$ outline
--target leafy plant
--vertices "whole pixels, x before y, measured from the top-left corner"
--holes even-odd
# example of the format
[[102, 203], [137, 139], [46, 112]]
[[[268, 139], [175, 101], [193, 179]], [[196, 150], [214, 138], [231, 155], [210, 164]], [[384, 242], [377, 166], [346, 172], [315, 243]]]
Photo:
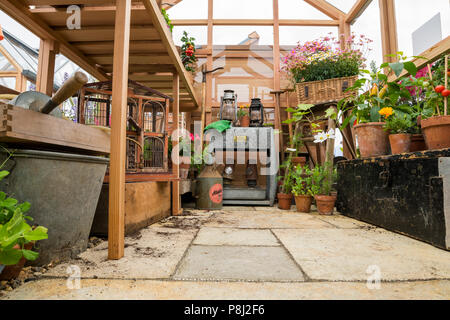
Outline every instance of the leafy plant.
[[173, 24], [172, 24], [168, 14], [167, 15], [167, 11], [163, 8], [162, 7], [161, 12], [165, 20], [170, 31], [171, 32], [173, 32], [173, 26], [174, 28]]
[[[349, 39], [342, 39], [338, 40], [333, 37], [323, 37], [319, 39], [300, 44], [285, 56], [283, 62], [283, 70], [289, 73], [295, 83], [313, 81], [317, 81], [357, 75], [360, 68], [364, 67], [365, 55], [369, 50], [366, 46], [373, 41], [361, 34], [358, 38], [354, 33]], [[343, 41], [345, 45], [345, 49], [340, 48]]]
[[410, 133], [412, 128], [413, 128], [413, 124], [410, 117], [408, 115], [398, 116], [394, 115], [394, 116], [388, 118], [384, 127], [385, 131], [387, 131], [391, 134]]
[[318, 165], [312, 170], [312, 185], [311, 189], [313, 195], [330, 195], [331, 193], [333, 183], [337, 180], [337, 171], [335, 168], [331, 168], [332, 170], [332, 175], [333, 176], [329, 177], [330, 166], [334, 166], [328, 162], [323, 165], [324, 166]]
[[280, 192], [284, 194], [289, 194], [292, 192], [293, 180], [293, 173], [292, 156], [292, 152], [281, 166], [280, 164], [280, 168], [284, 169], [284, 176], [278, 176], [278, 181], [282, 181], [281, 189]]
[[196, 72], [195, 68], [195, 64], [197, 60], [195, 53], [196, 51], [194, 42], [195, 38], [191, 37], [190, 38], [188, 34], [185, 30], [183, 33], [183, 37], [181, 38], [181, 42], [183, 43], [181, 47], [181, 59], [183, 63], [186, 70], [193, 73]]
[[243, 105], [241, 105], [238, 110], [237, 113], [237, 117], [240, 118], [248, 115], [247, 106]]
[[314, 196], [314, 194], [312, 188], [312, 173], [308, 166], [303, 167], [299, 166], [297, 166], [293, 172], [293, 179], [294, 183], [292, 188], [292, 192], [295, 196], [306, 195]]

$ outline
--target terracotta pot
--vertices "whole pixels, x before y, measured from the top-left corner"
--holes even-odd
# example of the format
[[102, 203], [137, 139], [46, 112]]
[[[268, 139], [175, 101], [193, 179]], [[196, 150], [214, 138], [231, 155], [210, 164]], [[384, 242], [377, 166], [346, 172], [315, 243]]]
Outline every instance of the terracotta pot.
[[317, 209], [319, 213], [319, 214], [326, 215], [332, 215], [334, 210], [336, 200], [337, 200], [336, 196], [316, 195], [315, 197]]
[[292, 163], [296, 168], [299, 164], [302, 168], [303, 167], [305, 166], [307, 161], [306, 157], [293, 157], [292, 159]]
[[368, 157], [373, 157], [387, 155], [389, 152], [389, 142], [388, 133], [384, 131], [384, 127], [385, 123], [379, 122], [374, 122], [372, 123], [368, 123], [356, 125], [354, 128], [356, 134], [361, 155], [363, 158]]
[[[8, 281], [17, 278], [22, 270], [27, 260], [26, 260], [23, 256], [20, 261], [17, 264], [13, 265], [5, 266], [3, 270], [0, 274], [0, 280], [3, 281], [3, 280]], [[32, 243], [27, 243], [29, 244], [25, 244], [24, 248], [27, 250], [31, 250], [32, 249], [34, 244]], [[19, 249], [18, 245], [17, 248], [15, 246], [14, 248]]]
[[426, 119], [422, 119], [421, 123], [422, 127], [422, 131], [425, 137], [426, 145], [429, 150], [439, 149], [450, 148], [450, 115], [445, 116], [437, 116]]
[[310, 213], [312, 201], [313, 199], [311, 196], [307, 195], [302, 195], [298, 196], [295, 196], [295, 201], [298, 213], [299, 212]]
[[406, 153], [410, 152], [411, 138], [411, 134], [407, 134], [401, 133], [403, 134], [393, 134], [389, 135], [389, 138], [391, 149], [392, 154], [399, 154]]
[[410, 152], [416, 152], [423, 151], [427, 150], [427, 149], [424, 136], [423, 134], [413, 134], [411, 137], [411, 138]]
[[247, 115], [245, 116], [240, 117], [239, 122], [240, 122], [240, 126], [243, 127], [249, 127], [250, 123], [250, 117]]
[[292, 201], [293, 195], [291, 194], [278, 193], [277, 195], [278, 201], [278, 208], [284, 210], [290, 210], [291, 208]]

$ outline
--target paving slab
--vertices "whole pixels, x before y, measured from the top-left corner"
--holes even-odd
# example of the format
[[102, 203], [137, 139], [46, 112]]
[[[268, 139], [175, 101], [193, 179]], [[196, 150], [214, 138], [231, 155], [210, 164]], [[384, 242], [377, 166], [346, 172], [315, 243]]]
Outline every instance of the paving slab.
[[[450, 253], [419, 241], [381, 229], [355, 229], [303, 230], [287, 230], [272, 230], [308, 276], [314, 280], [351, 281], [366, 281], [369, 275], [373, 275], [379, 271], [381, 280], [395, 281], [395, 280], [450, 279]], [[374, 266], [371, 271], [367, 272], [370, 265]]]
[[66, 300], [85, 299], [107, 299], [118, 300], [122, 299], [181, 300], [262, 300], [283, 299], [287, 300], [322, 299], [355, 300], [376, 299], [401, 300], [420, 300], [425, 299], [446, 300], [450, 299], [450, 282], [446, 280], [393, 283], [381, 283], [379, 290], [369, 290], [365, 283], [333, 282], [310, 282], [278, 283], [268, 282], [264, 283], [250, 282], [200, 282], [188, 281], [124, 280], [111, 280], [95, 279], [81, 280], [81, 289], [68, 289], [65, 279], [56, 279], [54, 280], [41, 280], [28, 283], [0, 298], [6, 300], [27, 299], [62, 299]]
[[214, 245], [218, 246], [223, 245], [233, 246], [237, 245], [246, 246], [280, 246], [277, 240], [269, 230], [246, 229], [232, 228], [220, 228], [202, 227], [199, 232], [193, 243], [199, 245]]
[[222, 211], [255, 211], [255, 207], [249, 206], [232, 206], [224, 205], [222, 209]]
[[276, 212], [254, 211], [236, 211], [234, 212], [226, 212], [212, 216], [204, 225], [206, 227], [221, 227], [244, 228], [266, 229], [277, 228], [321, 229], [326, 228], [335, 228], [334, 226], [324, 221], [322, 221], [309, 214], [300, 213], [287, 211], [288, 212]]
[[312, 212], [311, 215], [312, 215], [316, 218], [322, 221], [327, 222], [337, 227], [337, 228], [348, 229], [364, 228], [369, 229], [377, 228], [377, 227], [364, 222], [353, 219], [336, 213], [333, 215], [327, 216], [329, 215], [321, 215], [317, 212]]
[[46, 275], [68, 277], [67, 268], [72, 265], [77, 265], [81, 271], [81, 277], [101, 277], [106, 278], [131, 279], [135, 278], [142, 279], [168, 278], [174, 273], [177, 265], [183, 256], [187, 248], [192, 241], [198, 231], [197, 229], [187, 228], [183, 229], [156, 227], [150, 227], [131, 237], [126, 237], [125, 242], [125, 254], [123, 258], [119, 260], [107, 260], [108, 254], [107, 241], [80, 254], [78, 259], [65, 263], [61, 264], [50, 270]]
[[195, 245], [190, 247], [186, 255], [176, 273], [173, 279], [183, 280], [183, 279], [206, 280], [245, 280], [262, 281], [266, 280], [271, 281], [304, 281], [302, 273], [295, 263], [282, 247], [258, 247], [236, 246], [201, 246]]

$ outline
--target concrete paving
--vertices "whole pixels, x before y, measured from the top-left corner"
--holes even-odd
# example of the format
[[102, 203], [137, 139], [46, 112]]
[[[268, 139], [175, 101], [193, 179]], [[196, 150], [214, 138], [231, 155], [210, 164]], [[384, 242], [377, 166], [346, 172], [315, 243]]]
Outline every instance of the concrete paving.
[[[107, 260], [107, 241], [103, 242], [79, 255], [77, 259], [58, 265], [37, 280], [29, 282], [4, 295], [0, 299], [450, 299], [450, 253], [419, 241], [339, 215], [322, 216], [314, 212], [308, 214], [286, 211], [264, 207], [225, 207], [220, 211], [212, 212], [192, 210], [186, 211], [184, 215], [166, 219], [143, 230], [125, 240], [125, 257], [117, 261]], [[77, 266], [80, 271], [80, 288], [74, 288], [71, 284], [77, 276], [73, 271]]]

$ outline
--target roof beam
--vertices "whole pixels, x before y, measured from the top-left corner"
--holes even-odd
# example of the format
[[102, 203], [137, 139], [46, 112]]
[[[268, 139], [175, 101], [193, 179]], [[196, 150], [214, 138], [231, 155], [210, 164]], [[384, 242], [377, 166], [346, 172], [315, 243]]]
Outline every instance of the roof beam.
[[49, 39], [58, 41], [60, 46], [60, 52], [89, 73], [100, 80], [107, 80], [108, 76], [102, 71], [96, 67], [94, 62], [90, 60], [77, 49], [71, 45], [36, 16], [29, 12], [28, 8], [24, 6], [16, 0], [0, 0], [0, 9], [27, 28], [29, 30], [42, 39]]
[[[250, 26], [273, 26], [273, 20], [269, 19], [214, 19], [211, 24], [218, 26], [243, 26], [241, 25]], [[339, 20], [301, 19], [279, 19], [279, 26], [339, 26]], [[176, 19], [171, 21], [173, 25], [178, 26], [208, 26], [208, 19]]]
[[372, 2], [374, 0], [358, 0], [346, 15], [345, 22], [348, 23], [353, 24], [356, 20], [367, 8]]
[[338, 20], [343, 16], [345, 16], [345, 13], [340, 10], [326, 1], [324, 0], [303, 0], [307, 3], [323, 13], [333, 19]]

